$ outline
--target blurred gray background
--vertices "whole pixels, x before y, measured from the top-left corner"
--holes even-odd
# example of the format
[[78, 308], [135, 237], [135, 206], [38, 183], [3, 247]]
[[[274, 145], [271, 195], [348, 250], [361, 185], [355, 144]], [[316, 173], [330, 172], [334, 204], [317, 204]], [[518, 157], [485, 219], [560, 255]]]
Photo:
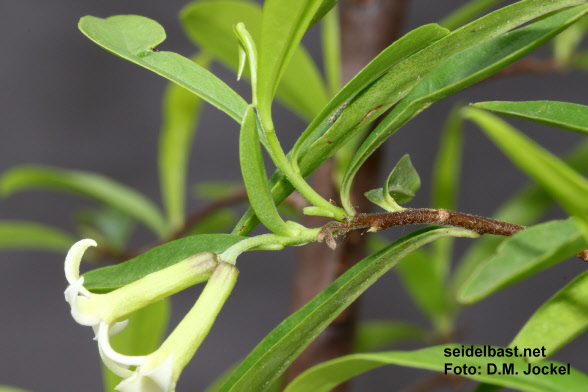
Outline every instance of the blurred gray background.
[[[168, 39], [159, 47], [188, 56], [197, 51], [181, 31], [176, 15], [188, 1], [129, 1], [3, 0], [0, 4], [0, 113], [2, 138], [0, 144], [0, 172], [17, 165], [31, 163], [98, 172], [133, 187], [160, 204], [156, 156], [161, 117], [160, 100], [167, 81], [157, 75], [111, 55], [85, 38], [77, 29], [78, 18], [88, 14], [105, 17], [116, 14], [140, 14], [157, 20], [166, 28]], [[101, 391], [100, 360], [90, 330], [74, 323], [62, 295], [65, 286], [62, 254], [39, 252], [1, 252], [0, 257], [0, 382], [34, 391]], [[199, 391], [246, 354], [287, 315], [295, 252], [291, 249], [279, 253], [259, 252], [244, 255], [239, 259], [240, 277], [236, 288], [207, 339], [180, 379], [179, 391]], [[428, 206], [430, 175], [441, 126], [450, 108], [458, 101], [551, 99], [588, 104], [587, 75], [576, 72], [540, 77], [520, 76], [483, 83], [436, 104], [414, 119], [386, 145], [386, 171], [405, 153], [409, 153], [424, 183], [412, 206]], [[464, 311], [460, 319], [464, 343], [507, 345], [532, 312], [550, 296], [587, 267], [580, 261], [570, 260], [504, 291]], [[490, 216], [497, 206], [527, 181], [475, 127], [467, 125], [460, 205], [460, 211]], [[237, 124], [218, 110], [205, 105], [190, 164], [189, 184], [207, 180], [239, 180]], [[36, 221], [74, 232], [73, 213], [81, 207], [94, 205], [73, 196], [49, 192], [28, 192], [0, 200], [0, 219]], [[426, 325], [426, 319], [415, 309], [391, 271], [362, 296], [362, 319], [412, 320]], [[400, 391], [428, 373], [397, 367], [384, 367], [356, 379], [354, 391]], [[404, 31], [438, 20], [464, 1], [412, 0]], [[523, 122], [511, 122], [559, 155], [581, 140], [579, 136]], [[295, 116], [278, 107], [275, 114], [282, 142], [287, 149], [306, 125]], [[588, 339], [584, 336], [554, 357], [588, 373], [586, 354]], [[195, 300], [199, 290], [190, 289], [174, 298], [172, 326], [176, 325]], [[218, 65], [212, 71], [249, 99], [249, 90], [244, 82], [237, 83], [233, 75]], [[316, 26], [303, 41], [320, 65], [320, 42]], [[141, 227], [133, 238], [133, 245], [147, 244], [153, 240]], [[413, 229], [406, 228], [386, 234], [393, 239]], [[469, 240], [459, 240], [458, 251], [463, 250]], [[190, 198], [189, 210], [200, 204]], [[558, 208], [550, 217], [563, 216]], [[539, 53], [548, 56], [548, 46]]]

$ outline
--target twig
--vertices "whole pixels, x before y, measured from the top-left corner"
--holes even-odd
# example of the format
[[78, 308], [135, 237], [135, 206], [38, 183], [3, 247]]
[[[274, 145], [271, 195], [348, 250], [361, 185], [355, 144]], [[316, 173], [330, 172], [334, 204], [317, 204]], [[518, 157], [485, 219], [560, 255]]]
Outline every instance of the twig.
[[560, 72], [566, 69], [566, 67], [552, 58], [547, 59], [529, 58], [524, 58], [498, 72], [486, 80], [492, 80], [497, 78], [508, 77], [523, 74], [534, 74], [536, 75]]

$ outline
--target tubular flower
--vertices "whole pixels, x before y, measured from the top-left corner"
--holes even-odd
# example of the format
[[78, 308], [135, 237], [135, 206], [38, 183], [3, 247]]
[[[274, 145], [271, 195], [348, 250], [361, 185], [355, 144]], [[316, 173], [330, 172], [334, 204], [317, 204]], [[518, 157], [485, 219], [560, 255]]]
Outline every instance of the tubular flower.
[[235, 265], [221, 261], [215, 269], [203, 291], [193, 307], [171, 334], [164, 342], [159, 349], [144, 358], [134, 372], [123, 380], [115, 389], [122, 392], [171, 392], [175, 391], [176, 384], [181, 372], [193, 356], [208, 333], [223, 305], [230, 294], [236, 282], [238, 271]]
[[[87, 248], [98, 245], [94, 240], [85, 239], [74, 244], [66, 256], [65, 265], [65, 274], [70, 286], [65, 291], [65, 299], [70, 304], [72, 317], [81, 325], [90, 326], [94, 329], [100, 355], [105, 365], [116, 374], [126, 379], [135, 376], [135, 372], [128, 370], [129, 366], [140, 367], [149, 356], [126, 356], [113, 351], [109, 339], [124, 329], [129, 321], [117, 322], [133, 312], [193, 285], [208, 280], [218, 263], [216, 255], [209, 252], [200, 253], [164, 269], [150, 274], [127, 285], [106, 294], [97, 294], [89, 292], [84, 286], [84, 277], [79, 277], [79, 268], [82, 257]], [[145, 374], [146, 379], [149, 379], [155, 388], [171, 379], [171, 365], [173, 358], [151, 368]], [[156, 389], [150, 388], [147, 383], [140, 391], [169, 391], [164, 388]]]

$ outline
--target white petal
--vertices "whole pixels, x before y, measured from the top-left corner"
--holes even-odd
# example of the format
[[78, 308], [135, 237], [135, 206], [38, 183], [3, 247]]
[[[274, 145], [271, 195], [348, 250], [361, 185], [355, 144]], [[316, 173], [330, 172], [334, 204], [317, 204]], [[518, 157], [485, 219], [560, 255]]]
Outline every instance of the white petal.
[[71, 247], [66, 257], [64, 266], [66, 278], [71, 285], [79, 279], [79, 268], [81, 261], [83, 255], [87, 248], [91, 246], [97, 246], [97, 244], [94, 240], [90, 239], [85, 239], [77, 242]]
[[87, 291], [83, 286], [84, 278], [80, 277], [77, 281], [73, 282], [65, 291], [64, 293], [66, 301], [70, 304], [71, 308], [71, 314], [75, 321], [82, 325], [89, 326], [94, 326], [99, 324], [101, 320], [94, 316], [80, 312], [78, 308], [78, 300], [87, 300], [86, 296], [80, 296], [82, 293], [82, 291]]
[[101, 323], [97, 336], [98, 338], [98, 344], [100, 349], [105, 357], [116, 363], [120, 365], [133, 366], [140, 366], [146, 358], [145, 356], [128, 356], [120, 354], [113, 350], [110, 344], [109, 339], [109, 328], [107, 324]]
[[171, 385], [171, 381], [173, 370], [173, 353], [161, 364], [156, 368], [150, 371], [143, 373], [139, 367], [132, 376], [122, 381], [122, 382], [114, 388], [121, 392], [173, 392], [173, 386]]

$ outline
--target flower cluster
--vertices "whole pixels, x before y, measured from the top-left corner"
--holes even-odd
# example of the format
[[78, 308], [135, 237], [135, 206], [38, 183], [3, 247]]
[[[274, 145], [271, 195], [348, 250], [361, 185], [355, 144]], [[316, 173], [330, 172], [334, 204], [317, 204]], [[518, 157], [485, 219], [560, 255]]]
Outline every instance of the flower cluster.
[[[65, 259], [65, 274], [70, 286], [65, 290], [65, 298], [71, 307], [71, 313], [75, 321], [82, 325], [92, 327], [98, 344], [99, 353], [105, 365], [114, 373], [123, 378], [122, 382], [115, 388], [122, 392], [172, 392], [182, 371], [203, 341], [236, 282], [238, 271], [235, 265], [223, 262], [219, 263], [215, 254], [208, 252], [199, 253], [169, 267], [150, 274], [127, 285], [105, 294], [92, 293], [84, 287], [84, 277], [79, 275], [79, 266], [84, 253], [90, 246], [97, 246], [96, 242], [90, 239], [84, 239], [73, 245]], [[146, 356], [129, 356], [118, 353], [111, 347], [110, 338], [124, 329], [129, 322], [125, 318], [133, 312], [193, 285], [209, 280], [194, 306], [171, 334], [156, 351]]]

